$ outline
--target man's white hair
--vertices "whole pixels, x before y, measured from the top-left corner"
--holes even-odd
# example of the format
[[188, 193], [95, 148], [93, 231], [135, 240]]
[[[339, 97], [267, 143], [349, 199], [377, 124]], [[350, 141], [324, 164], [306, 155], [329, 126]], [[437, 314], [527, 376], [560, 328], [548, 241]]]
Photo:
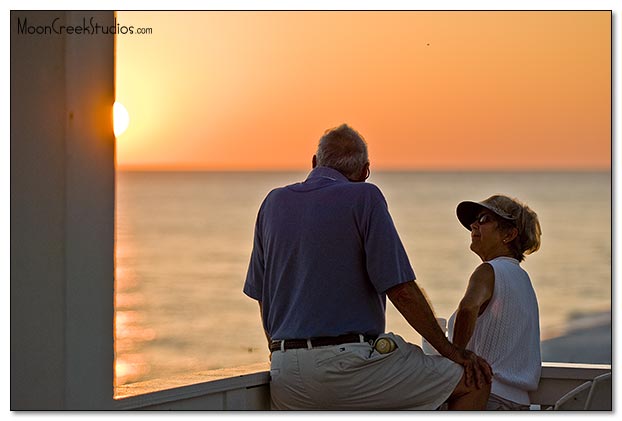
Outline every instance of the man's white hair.
[[349, 179], [353, 179], [360, 175], [366, 164], [369, 162], [366, 142], [360, 134], [345, 123], [337, 127], [326, 131], [320, 140], [316, 154], [316, 162], [318, 166], [330, 167], [340, 172]]

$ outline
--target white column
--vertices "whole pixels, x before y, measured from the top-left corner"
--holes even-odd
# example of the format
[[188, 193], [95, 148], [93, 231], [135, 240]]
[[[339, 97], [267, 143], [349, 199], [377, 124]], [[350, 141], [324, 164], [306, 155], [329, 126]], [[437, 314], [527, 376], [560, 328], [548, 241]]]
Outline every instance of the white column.
[[[11, 410], [54, 409], [103, 409], [112, 407], [113, 366], [114, 206], [115, 161], [111, 114], [114, 97], [114, 37], [107, 35], [37, 33], [57, 19], [56, 25], [80, 25], [83, 16], [106, 25], [113, 25], [114, 12], [21, 12], [11, 11], [11, 350]], [[35, 28], [34, 33], [19, 33], [19, 24]]]

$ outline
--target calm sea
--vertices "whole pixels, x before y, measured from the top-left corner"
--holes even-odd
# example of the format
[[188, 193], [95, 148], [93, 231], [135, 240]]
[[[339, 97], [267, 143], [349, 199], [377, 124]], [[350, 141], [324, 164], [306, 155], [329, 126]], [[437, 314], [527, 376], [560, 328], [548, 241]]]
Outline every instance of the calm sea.
[[[268, 351], [260, 322], [258, 304], [241, 293], [252, 244], [254, 221], [261, 201], [272, 188], [305, 179], [307, 173], [119, 172], [117, 180], [116, 263], [116, 335], [117, 383], [121, 384], [178, 374], [268, 361]], [[368, 181], [381, 187], [416, 274], [418, 283], [426, 292], [438, 317], [449, 317], [462, 295], [469, 275], [481, 261], [469, 249], [469, 234], [455, 218], [455, 207], [461, 200], [481, 200], [497, 192], [524, 200], [539, 214], [543, 232], [541, 249], [524, 261], [523, 266], [530, 274], [539, 299], [543, 340], [563, 333], [566, 321], [575, 314], [609, 311], [611, 307], [611, 173], [458, 173], [374, 172]], [[421, 337], [405, 323], [392, 305], [387, 305], [387, 329], [419, 344]]]

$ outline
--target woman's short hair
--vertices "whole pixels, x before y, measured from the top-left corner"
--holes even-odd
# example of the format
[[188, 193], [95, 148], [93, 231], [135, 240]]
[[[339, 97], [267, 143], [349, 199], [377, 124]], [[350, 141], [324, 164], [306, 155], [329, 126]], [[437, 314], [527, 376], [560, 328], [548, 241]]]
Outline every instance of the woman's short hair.
[[538, 216], [529, 206], [523, 205], [521, 216], [515, 221], [506, 221], [502, 217], [499, 225], [500, 229], [515, 226], [518, 230], [518, 234], [514, 240], [509, 244], [510, 249], [519, 262], [525, 261], [525, 256], [534, 253], [540, 249], [540, 245], [542, 233]]
[[360, 134], [345, 123], [337, 127], [327, 130], [324, 135], [320, 138], [316, 155], [316, 162], [318, 166], [330, 167], [340, 172], [345, 176], [350, 179], [357, 177], [369, 161], [366, 142]]
[[513, 227], [517, 228], [518, 234], [514, 240], [508, 244], [511, 251], [517, 260], [523, 261], [525, 256], [533, 253], [540, 249], [541, 241], [541, 228], [537, 214], [527, 205], [514, 198], [510, 198], [506, 196], [499, 196], [500, 201], [505, 203], [504, 207], [510, 211], [512, 215], [515, 215], [515, 220], [509, 220], [499, 216], [499, 228], [504, 231]]

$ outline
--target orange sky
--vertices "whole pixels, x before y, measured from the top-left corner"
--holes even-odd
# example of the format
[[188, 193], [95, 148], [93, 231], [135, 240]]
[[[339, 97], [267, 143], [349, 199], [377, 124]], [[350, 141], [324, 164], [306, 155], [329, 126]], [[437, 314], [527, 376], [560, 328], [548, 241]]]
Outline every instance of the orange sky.
[[118, 12], [117, 20], [120, 25], [152, 28], [152, 35], [117, 35], [117, 99], [127, 107], [131, 120], [128, 130], [117, 139], [117, 168], [240, 169], [307, 169], [323, 130], [346, 122], [361, 132], [368, 142], [372, 169], [506, 170], [609, 169], [611, 156], [611, 18], [610, 12], [376, 12]]

